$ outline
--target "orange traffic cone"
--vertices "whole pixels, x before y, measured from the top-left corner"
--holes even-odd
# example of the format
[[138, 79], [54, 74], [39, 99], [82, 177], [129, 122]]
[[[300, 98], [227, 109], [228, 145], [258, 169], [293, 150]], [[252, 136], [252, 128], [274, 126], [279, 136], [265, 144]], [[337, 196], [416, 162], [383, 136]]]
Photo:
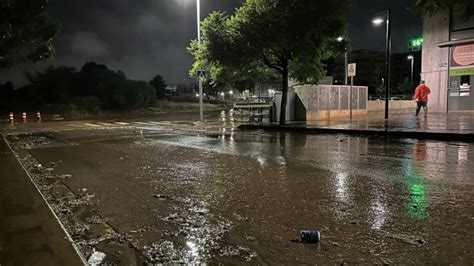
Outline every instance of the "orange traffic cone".
[[9, 115], [9, 121], [10, 125], [14, 125], [14, 116], [13, 112], [10, 112]]

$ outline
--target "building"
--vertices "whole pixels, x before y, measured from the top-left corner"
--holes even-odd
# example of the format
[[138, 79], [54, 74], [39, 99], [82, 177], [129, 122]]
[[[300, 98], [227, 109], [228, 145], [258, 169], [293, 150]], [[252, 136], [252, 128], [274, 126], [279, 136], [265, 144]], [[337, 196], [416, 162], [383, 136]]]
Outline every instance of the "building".
[[432, 16], [424, 16], [423, 27], [422, 70], [421, 78], [425, 80], [427, 84], [432, 90], [430, 97], [429, 104], [430, 111], [441, 113], [460, 111], [474, 111], [474, 95], [472, 88], [474, 77], [474, 14], [469, 18], [462, 18], [458, 15], [448, 12], [442, 12]]
[[[378, 51], [362, 49], [363, 50], [355, 50], [350, 53], [348, 57], [348, 63], [357, 63], [357, 74], [354, 80], [354, 85], [359, 86], [367, 86], [369, 89], [369, 94], [383, 94], [384, 81], [386, 72], [385, 66], [386, 54], [387, 53]], [[403, 91], [399, 90], [399, 86], [405, 81], [410, 82], [411, 78], [411, 61], [407, 59], [410, 54], [414, 57], [413, 74], [413, 83], [416, 84], [421, 80], [419, 74], [421, 70], [421, 52], [414, 52], [412, 53], [400, 53], [392, 54], [391, 59], [391, 95], [411, 94], [413, 91]], [[333, 68], [334, 84], [345, 84], [345, 73], [344, 60], [341, 59], [336, 61]]]

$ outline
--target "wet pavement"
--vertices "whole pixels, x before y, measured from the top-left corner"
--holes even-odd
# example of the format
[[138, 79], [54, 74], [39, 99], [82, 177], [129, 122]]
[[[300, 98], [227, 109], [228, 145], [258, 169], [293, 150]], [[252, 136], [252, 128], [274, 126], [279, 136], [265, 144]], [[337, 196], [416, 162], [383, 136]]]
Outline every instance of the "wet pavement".
[[474, 134], [474, 112], [456, 112], [447, 114], [435, 113], [429, 114], [425, 118], [422, 112], [417, 118], [415, 115], [415, 109], [408, 110], [402, 110], [394, 111], [390, 113], [388, 121], [385, 121], [383, 112], [370, 112], [368, 116], [354, 117], [352, 120], [348, 119], [339, 119], [312, 121], [304, 124], [309, 128], [314, 127], [330, 128], [353, 129], [386, 129], [394, 131], [410, 131], [433, 132], [468, 133]]
[[439, 140], [455, 140], [474, 142], [474, 113], [429, 114], [428, 117], [421, 116], [416, 117], [411, 110], [399, 110], [391, 113], [388, 120], [384, 120], [384, 114], [380, 112], [373, 112], [366, 116], [353, 117], [353, 119], [344, 118], [324, 119], [316, 121], [300, 122], [287, 122], [285, 126], [280, 126], [276, 123], [263, 123], [243, 124], [239, 126], [239, 129], [246, 130], [263, 130], [281, 132], [293, 132], [315, 134], [340, 134], [374, 136], [384, 136], [388, 137]]
[[[127, 127], [105, 126], [95, 130], [73, 129], [10, 135], [9, 141], [65, 226], [86, 257], [97, 251], [106, 253], [105, 262], [126, 265], [149, 263], [182, 263], [325, 264], [332, 263], [423, 264], [473, 264], [474, 260], [471, 243], [474, 238], [474, 145], [470, 143], [337, 135], [312, 135], [236, 130], [231, 121], [223, 121], [213, 130], [192, 130], [200, 125], [184, 127], [151, 123]], [[299, 231], [306, 229], [321, 230], [320, 244], [298, 244]]]

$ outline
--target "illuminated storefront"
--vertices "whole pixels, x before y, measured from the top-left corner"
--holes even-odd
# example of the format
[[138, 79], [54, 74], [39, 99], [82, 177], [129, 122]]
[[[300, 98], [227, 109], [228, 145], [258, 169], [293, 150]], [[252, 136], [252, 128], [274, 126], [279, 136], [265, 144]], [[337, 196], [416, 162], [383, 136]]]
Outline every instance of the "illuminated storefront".
[[428, 86], [432, 87], [433, 92], [430, 98], [429, 104], [432, 111], [439, 112], [474, 111], [474, 15], [469, 18], [462, 18], [453, 14], [444, 13], [429, 17], [425, 17], [424, 22], [423, 34], [424, 39], [422, 55], [422, 78], [427, 81]]

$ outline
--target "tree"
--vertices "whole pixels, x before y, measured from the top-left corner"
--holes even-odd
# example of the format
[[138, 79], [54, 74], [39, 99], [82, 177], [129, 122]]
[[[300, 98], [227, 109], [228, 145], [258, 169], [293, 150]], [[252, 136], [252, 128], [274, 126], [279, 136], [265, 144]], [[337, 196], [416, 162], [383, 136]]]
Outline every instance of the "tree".
[[53, 40], [58, 31], [57, 25], [51, 22], [47, 14], [47, 8], [48, 0], [2, 0], [0, 3], [0, 68], [9, 68], [18, 63], [25, 63], [29, 62], [34, 63], [46, 60], [54, 56], [55, 51], [53, 45]]
[[104, 109], [125, 109], [145, 107], [154, 105], [156, 100], [155, 89], [148, 82], [128, 80], [122, 71], [117, 71], [109, 70], [106, 65], [98, 64], [94, 62], [89, 62], [84, 65], [78, 73], [75, 68], [62, 66], [58, 67], [49, 66], [46, 70], [39, 72], [26, 74], [30, 84], [21, 88], [15, 92], [15, 97], [21, 101], [28, 101], [39, 107], [56, 106], [69, 106], [82, 108], [88, 110], [103, 108]]
[[345, 22], [348, 0], [319, 1], [309, 0], [248, 0], [230, 17], [221, 12], [213, 12], [202, 22], [202, 41], [199, 47], [196, 42], [192, 42], [189, 49], [193, 51], [197, 65], [210, 69], [223, 68], [223, 73], [241, 73], [247, 71], [258, 74], [262, 68], [272, 69], [279, 74], [282, 86], [282, 99], [280, 121], [280, 125], [285, 124], [288, 86], [288, 78], [291, 77], [301, 82], [317, 83], [324, 74], [324, 68], [321, 61], [334, 55], [337, 50], [337, 37], [345, 34]]
[[59, 67], [49, 66], [46, 70], [32, 74], [28, 73], [25, 75], [31, 84], [29, 87], [31, 95], [35, 95], [34, 99], [36, 100], [38, 104], [46, 104], [60, 102], [69, 98], [77, 85], [76, 70], [74, 67], [69, 67], [61, 66]]
[[155, 89], [156, 93], [156, 98], [160, 99], [164, 98], [166, 91], [167, 85], [162, 76], [160, 75], [158, 75], [154, 77], [152, 81], [149, 82], [150, 85]]
[[404, 82], [399, 83], [395, 92], [396, 94], [405, 95], [412, 95], [413, 93], [413, 85], [411, 81], [407, 78], [406, 78], [402, 81]]
[[414, 4], [414, 9], [418, 12], [430, 16], [442, 11], [452, 10], [455, 11], [463, 17], [466, 18], [472, 16], [472, 12], [474, 9], [474, 1], [470, 0], [413, 0]]

